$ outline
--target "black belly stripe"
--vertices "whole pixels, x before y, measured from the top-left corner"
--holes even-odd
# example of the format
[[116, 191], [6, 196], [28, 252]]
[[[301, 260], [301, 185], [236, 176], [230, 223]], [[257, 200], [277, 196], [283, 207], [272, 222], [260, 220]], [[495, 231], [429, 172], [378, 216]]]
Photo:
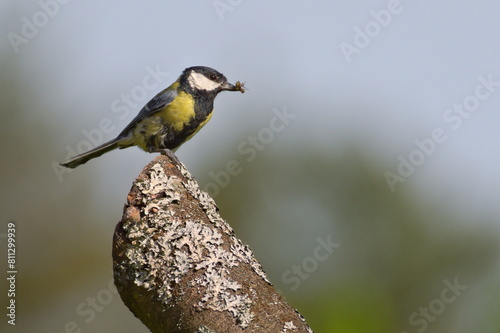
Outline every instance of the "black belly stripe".
[[192, 135], [204, 122], [213, 110], [213, 102], [217, 93], [206, 95], [207, 94], [195, 96], [195, 117], [190, 120], [181, 131], [175, 131], [170, 125], [164, 125], [162, 129], [157, 134], [146, 138], [146, 143], [148, 150], [163, 149], [173, 149], [177, 148], [186, 141], [186, 139]]

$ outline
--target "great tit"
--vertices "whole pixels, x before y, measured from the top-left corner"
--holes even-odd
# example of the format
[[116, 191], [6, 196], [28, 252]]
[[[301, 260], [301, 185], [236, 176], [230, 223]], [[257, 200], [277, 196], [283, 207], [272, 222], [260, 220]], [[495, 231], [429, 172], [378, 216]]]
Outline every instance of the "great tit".
[[243, 85], [238, 81], [235, 85], [228, 83], [224, 75], [212, 68], [200, 66], [186, 68], [175, 82], [167, 88], [159, 93], [144, 106], [139, 113], [116, 138], [93, 149], [62, 162], [61, 165], [70, 168], [74, 168], [92, 159], [117, 148], [122, 149], [133, 146], [138, 146], [146, 152], [159, 152], [170, 155], [169, 150], [173, 152], [200, 130], [210, 119], [213, 111], [214, 98], [222, 91], [245, 91]]

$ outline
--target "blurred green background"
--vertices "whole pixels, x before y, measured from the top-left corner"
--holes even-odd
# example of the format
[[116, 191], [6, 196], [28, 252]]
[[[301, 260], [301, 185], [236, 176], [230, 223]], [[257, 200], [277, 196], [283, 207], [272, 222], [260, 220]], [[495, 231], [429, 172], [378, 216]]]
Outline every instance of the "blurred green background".
[[[176, 153], [203, 187], [214, 195], [222, 213], [245, 243], [250, 245], [272, 281], [286, 299], [304, 315], [315, 332], [440, 332], [500, 332], [499, 187], [499, 154], [500, 58], [498, 2], [350, 1], [308, 2], [221, 0], [201, 2], [147, 1], [107, 1], [103, 3], [47, 0], [22, 2], [9, 0], [0, 4], [1, 32], [1, 150], [0, 249], [6, 259], [6, 225], [10, 220], [17, 224], [17, 326], [7, 325], [5, 313], [0, 325], [1, 332], [148, 332], [123, 304], [112, 286], [111, 241], [133, 179], [153, 157], [135, 148], [109, 153], [69, 173], [57, 167], [57, 163], [93, 141], [109, 140], [118, 134], [152, 96], [175, 80], [184, 68], [195, 65], [211, 66], [223, 72], [232, 83], [240, 79], [249, 89], [246, 94], [226, 93], [217, 97], [215, 114], [208, 126]], [[430, 143], [434, 129], [444, 132], [445, 142]], [[0, 306], [7, 307], [6, 284], [2, 283]], [[401, 176], [391, 189], [386, 172]], [[479, 100], [478, 91], [489, 95]], [[466, 111], [455, 111], [463, 103]]]

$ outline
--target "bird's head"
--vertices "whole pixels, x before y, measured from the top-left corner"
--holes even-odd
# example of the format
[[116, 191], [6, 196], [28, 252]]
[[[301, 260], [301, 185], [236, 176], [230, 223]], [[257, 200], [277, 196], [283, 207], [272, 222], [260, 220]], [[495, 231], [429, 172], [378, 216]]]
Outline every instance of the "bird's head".
[[221, 73], [216, 70], [209, 67], [199, 66], [185, 68], [180, 78], [181, 86], [184, 85], [194, 92], [214, 93], [217, 94], [222, 91], [239, 91], [244, 92], [243, 86], [239, 81], [234, 85], [228, 82], [226, 77]]

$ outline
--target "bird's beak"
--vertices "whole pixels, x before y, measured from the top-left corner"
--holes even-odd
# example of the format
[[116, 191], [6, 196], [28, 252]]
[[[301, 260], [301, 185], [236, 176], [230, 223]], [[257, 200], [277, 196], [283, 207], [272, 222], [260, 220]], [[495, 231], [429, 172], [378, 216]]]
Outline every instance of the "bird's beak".
[[246, 92], [245, 91], [243, 86], [245, 86], [238, 81], [237, 81], [235, 85], [225, 82], [224, 85], [221, 86], [222, 90], [233, 91], [239, 91], [242, 93]]
[[221, 86], [222, 90], [233, 91], [235, 91], [236, 86], [228, 82], [226, 82]]

